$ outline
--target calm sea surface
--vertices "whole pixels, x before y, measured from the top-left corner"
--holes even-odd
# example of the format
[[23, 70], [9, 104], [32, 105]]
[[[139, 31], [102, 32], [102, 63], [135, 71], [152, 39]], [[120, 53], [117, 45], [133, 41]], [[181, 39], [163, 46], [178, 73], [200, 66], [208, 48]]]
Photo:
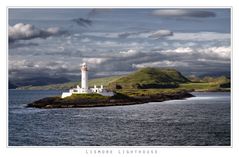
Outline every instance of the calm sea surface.
[[183, 100], [177, 100], [161, 102], [155, 102], [137, 105], [126, 106], [68, 109], [44, 109], [26, 108], [26, 104], [38, 99], [48, 96], [60, 95], [62, 91], [37, 91], [9, 90], [9, 115], [8, 138], [10, 146], [134, 146], [202, 146], [208, 146], [230, 145], [230, 93], [193, 93], [196, 97], [190, 98]]

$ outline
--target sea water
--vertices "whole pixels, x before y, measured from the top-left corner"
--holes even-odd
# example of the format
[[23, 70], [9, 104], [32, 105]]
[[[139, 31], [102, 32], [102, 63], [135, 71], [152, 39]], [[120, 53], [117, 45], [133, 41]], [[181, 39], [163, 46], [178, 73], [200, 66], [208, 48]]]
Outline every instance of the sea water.
[[229, 146], [231, 141], [230, 118], [231, 116], [230, 93], [224, 92], [215, 92], [191, 93], [197, 97], [188, 98], [183, 100], [174, 100], [162, 102], [154, 102], [143, 104], [124, 106], [98, 107], [92, 108], [41, 109], [31, 108], [26, 108], [26, 104], [44, 97], [58, 95], [63, 91], [39, 91], [17, 90], [9, 90], [8, 119], [8, 142], [9, 146], [221, 146]]

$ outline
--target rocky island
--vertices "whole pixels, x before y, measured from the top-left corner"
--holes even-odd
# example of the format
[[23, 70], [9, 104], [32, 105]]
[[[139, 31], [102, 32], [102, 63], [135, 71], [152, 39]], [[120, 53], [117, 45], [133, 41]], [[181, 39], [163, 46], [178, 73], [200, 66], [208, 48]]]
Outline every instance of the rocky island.
[[87, 93], [73, 94], [70, 96], [63, 98], [61, 96], [49, 97], [38, 100], [27, 105], [27, 107], [46, 108], [70, 108], [93, 107], [114, 106], [139, 104], [151, 102], [159, 102], [167, 100], [182, 99], [194, 96], [189, 92], [198, 90], [200, 91], [215, 90], [222, 91], [229, 88], [221, 88], [221, 84], [228, 83], [226, 78], [217, 79], [217, 83], [213, 84], [214, 83], [193, 82], [174, 69], [166, 68], [152, 68], [148, 67], [137, 70], [137, 71], [127, 75], [118, 77], [112, 77], [112, 79], [107, 79], [107, 83], [103, 83], [108, 91], [113, 91], [115, 95], [111, 96], [105, 96], [100, 93]]
[[174, 92], [164, 93], [148, 95], [144, 95], [132, 97], [127, 96], [120, 93], [116, 93], [115, 95], [110, 97], [106, 96], [103, 96], [99, 94], [81, 94], [73, 95], [69, 97], [63, 99], [59, 96], [53, 97], [49, 97], [41, 99], [32, 103], [28, 104], [28, 107], [45, 108], [72, 108], [93, 107], [115, 106], [127, 105], [140, 104], [151, 102], [159, 102], [167, 100], [177, 99], [181, 99], [186, 98], [194, 96], [193, 95], [185, 91], [176, 91]]
[[88, 88], [88, 81], [84, 78], [87, 78], [87, 73], [86, 68], [84, 63], [84, 67], [82, 70], [82, 74], [81, 88], [73, 88], [73, 90], [69, 90], [73, 93], [69, 92], [70, 96], [64, 97], [60, 96], [50, 97], [44, 98], [28, 104], [28, 107], [45, 108], [70, 108], [89, 107], [110, 106], [127, 105], [140, 104], [150, 102], [159, 102], [167, 100], [188, 98], [194, 96], [186, 90], [177, 88], [179, 83], [191, 82], [179, 72], [174, 69], [156, 68], [144, 68], [137, 71], [126, 76], [119, 77], [117, 80], [111, 81], [107, 84], [107, 90], [115, 92], [113, 96], [106, 96], [101, 92], [94, 92]]

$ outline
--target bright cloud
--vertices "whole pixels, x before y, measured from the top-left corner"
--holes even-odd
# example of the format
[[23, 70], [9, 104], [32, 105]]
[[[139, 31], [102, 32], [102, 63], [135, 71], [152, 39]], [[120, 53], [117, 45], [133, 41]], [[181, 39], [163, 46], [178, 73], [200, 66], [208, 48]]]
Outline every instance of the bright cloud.
[[196, 47], [192, 48], [188, 47], [179, 47], [175, 49], [162, 50], [160, 53], [164, 53], [163, 54], [172, 56], [176, 54], [187, 55], [194, 55], [191, 57], [206, 57], [215, 58], [215, 57], [223, 59], [230, 59], [231, 49], [228, 45], [228, 47], [224, 46], [219, 46], [221, 47], [212, 47], [200, 48]]
[[186, 54], [192, 54], [193, 53], [193, 49], [189, 47], [184, 47], [186, 48], [182, 47], [180, 47], [175, 49], [163, 50], [162, 52], [167, 54], [168, 52], [170, 54], [171, 53]]
[[66, 33], [65, 31], [61, 31], [58, 27], [52, 27], [45, 29], [40, 29], [34, 26], [35, 25], [20, 23], [18, 23], [13, 26], [9, 26], [8, 33], [9, 37], [9, 41], [12, 42], [19, 40], [29, 40], [35, 38], [46, 38], [50, 36], [58, 35]]
[[188, 66], [188, 63], [185, 62], [175, 61], [163, 60], [165, 61], [150, 62], [138, 64], [132, 64], [132, 67], [136, 68], [151, 67], [181, 67]]
[[105, 62], [109, 59], [107, 58], [83, 58], [82, 61], [87, 63], [95, 65], [104, 63]]
[[213, 47], [202, 49], [198, 49], [198, 53], [199, 52], [208, 56], [215, 57], [215, 56], [226, 59], [230, 59], [231, 53], [231, 49], [230, 47], [226, 47], [222, 46], [223, 47]]
[[138, 52], [137, 51], [133, 49], [129, 49], [128, 51], [121, 51], [119, 52], [120, 56], [125, 57], [130, 57], [136, 55]]

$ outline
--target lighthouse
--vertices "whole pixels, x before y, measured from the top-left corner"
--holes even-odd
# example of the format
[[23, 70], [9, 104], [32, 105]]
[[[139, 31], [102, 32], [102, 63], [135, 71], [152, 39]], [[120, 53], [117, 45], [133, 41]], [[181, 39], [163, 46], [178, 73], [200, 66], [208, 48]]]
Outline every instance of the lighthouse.
[[85, 64], [84, 62], [81, 66], [81, 84], [82, 92], [84, 93], [88, 93], [88, 70], [86, 62]]
[[82, 63], [84, 64], [81, 64], [81, 88], [78, 84], [76, 88], [69, 89], [69, 92], [63, 92], [61, 98], [65, 98], [71, 96], [73, 94], [87, 94], [85, 93], [90, 94], [95, 93], [99, 94], [103, 96], [113, 96], [114, 94], [114, 92], [106, 90], [106, 88], [105, 90], [102, 84], [100, 87], [98, 87], [95, 85], [94, 84], [94, 88], [89, 88], [88, 85], [88, 68], [86, 63]]

